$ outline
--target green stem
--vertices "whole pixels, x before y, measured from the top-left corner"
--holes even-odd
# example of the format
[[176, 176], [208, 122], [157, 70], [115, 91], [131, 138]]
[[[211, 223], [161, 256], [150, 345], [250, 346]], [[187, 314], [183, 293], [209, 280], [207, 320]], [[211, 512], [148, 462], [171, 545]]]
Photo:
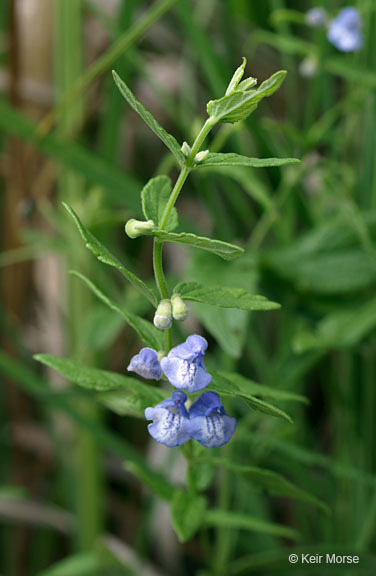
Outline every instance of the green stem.
[[[197, 153], [200, 149], [203, 142], [217, 121], [214, 117], [210, 117], [205, 122], [195, 140], [192, 146], [190, 154], [186, 161], [186, 165], [181, 169], [162, 216], [159, 228], [163, 230], [167, 223], [170, 214], [173, 208], [185, 182], [193, 166], [195, 157]], [[157, 239], [154, 239], [153, 256], [153, 265], [156, 284], [161, 298], [164, 299], [169, 299], [169, 290], [165, 278], [163, 268], [163, 262], [162, 253], [163, 243]], [[166, 331], [166, 343], [167, 351], [169, 351], [172, 345], [172, 331], [170, 329]]]
[[182, 168], [163, 213], [160, 225], [160, 229], [163, 230], [167, 223], [171, 211], [174, 206], [182, 188], [193, 166], [194, 160], [196, 155], [199, 151], [202, 144], [211, 130], [218, 121], [213, 117], [209, 117], [201, 129], [194, 142], [191, 149], [191, 152], [186, 162], [186, 166]]
[[[156, 284], [161, 298], [164, 299], [169, 299], [169, 293], [163, 270], [162, 257], [162, 248], [163, 244], [155, 238], [153, 249], [153, 265]], [[170, 350], [172, 346], [172, 331], [170, 327], [165, 333], [166, 343], [166, 353]]]
[[156, 239], [154, 240], [153, 255], [153, 263], [155, 279], [158, 290], [161, 298], [164, 299], [169, 299], [169, 293], [163, 270], [162, 257], [162, 243]]
[[187, 167], [183, 167], [179, 175], [166, 206], [162, 216], [161, 222], [159, 227], [163, 230], [165, 227], [172, 209], [188, 176], [191, 169]]

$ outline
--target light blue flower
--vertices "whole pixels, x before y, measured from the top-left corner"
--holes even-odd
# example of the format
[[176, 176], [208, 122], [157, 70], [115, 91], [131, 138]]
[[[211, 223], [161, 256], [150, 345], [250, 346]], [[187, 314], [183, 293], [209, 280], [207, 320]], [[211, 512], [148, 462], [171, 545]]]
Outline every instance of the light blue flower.
[[202, 337], [198, 335], [192, 335], [187, 338], [186, 342], [173, 348], [169, 353], [167, 357], [162, 358], [161, 363], [162, 368], [167, 378], [172, 385], [179, 389], [185, 389], [190, 392], [195, 392], [204, 388], [210, 384], [212, 380], [212, 376], [207, 373], [203, 360], [204, 353], [207, 347], [207, 341]]
[[137, 355], [133, 356], [127, 368], [128, 371], [132, 371], [136, 373], [144, 378], [149, 379], [154, 379], [159, 380], [162, 376], [162, 372], [157, 352], [155, 350], [146, 347], [141, 349]]
[[171, 398], [163, 401], [153, 408], [150, 407], [145, 410], [145, 418], [154, 422], [148, 425], [148, 430], [150, 434], [156, 441], [169, 447], [173, 447], [181, 445], [188, 441], [190, 437], [185, 429], [185, 424], [188, 420], [188, 414], [184, 404], [187, 399], [187, 395], [181, 391], [173, 391]]
[[327, 36], [329, 41], [339, 50], [343, 52], [351, 52], [358, 51], [363, 47], [362, 19], [358, 10], [352, 7], [348, 7], [341, 10], [335, 19], [330, 22], [329, 28]]
[[306, 24], [312, 27], [316, 28], [325, 26], [327, 19], [327, 14], [326, 10], [322, 7], [314, 7], [306, 12], [305, 17]]
[[231, 439], [236, 427], [236, 419], [229, 416], [221, 403], [219, 395], [213, 392], [204, 392], [192, 406], [189, 411], [189, 419], [184, 421], [184, 427], [187, 433], [194, 439], [207, 448], [216, 448], [225, 444]]

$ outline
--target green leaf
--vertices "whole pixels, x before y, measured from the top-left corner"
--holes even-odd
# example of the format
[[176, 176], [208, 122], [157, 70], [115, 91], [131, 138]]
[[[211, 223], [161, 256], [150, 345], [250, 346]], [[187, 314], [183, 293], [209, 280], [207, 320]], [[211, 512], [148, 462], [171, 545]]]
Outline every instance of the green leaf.
[[55, 356], [47, 354], [39, 354], [33, 357], [38, 361], [57, 371], [66, 378], [81, 387], [98, 392], [96, 397], [100, 402], [113, 411], [121, 415], [130, 415], [144, 419], [144, 411], [147, 407], [155, 405], [167, 397], [167, 393], [157, 388], [145, 384], [134, 378], [124, 376], [120, 374], [88, 367], [70, 359]]
[[[167, 176], [157, 176], [149, 181], [143, 189], [141, 193], [142, 205], [143, 212], [147, 220], [152, 220], [156, 226], [160, 226], [163, 213], [169, 198], [172, 190], [171, 181]], [[164, 228], [167, 231], [172, 231], [178, 226], [178, 215], [175, 207], [173, 207], [170, 213], [166, 224]]]
[[173, 289], [174, 293], [178, 293], [185, 300], [199, 302], [219, 307], [228, 308], [236, 308], [246, 310], [270, 310], [279, 309], [280, 305], [276, 303], [268, 301], [265, 297], [257, 295], [253, 295], [245, 290], [240, 288], [233, 288], [221, 286], [204, 286], [197, 282], [181, 282]]
[[194, 486], [198, 492], [203, 492], [209, 489], [213, 482], [214, 476], [215, 476], [216, 468], [212, 463], [200, 459], [195, 462], [194, 466], [189, 466], [187, 470], [187, 482], [189, 486]]
[[206, 500], [203, 496], [183, 491], [176, 491], [173, 496], [171, 507], [171, 518], [174, 529], [178, 536], [180, 542], [185, 542], [192, 538], [201, 525], [204, 517], [206, 506]]
[[38, 576], [92, 576], [95, 574], [105, 574], [113, 566], [109, 566], [109, 562], [105, 562], [100, 556], [97, 551], [70, 555], [70, 556], [58, 561], [41, 572], [38, 572]]
[[131, 91], [114, 70], [113, 72], [114, 81], [121, 93], [128, 103], [141, 117], [149, 127], [161, 140], [172, 153], [182, 167], [185, 163], [185, 158], [176, 139], [168, 133], [162, 127], [152, 115], [135, 97]]
[[273, 94], [281, 85], [287, 73], [283, 70], [276, 73], [267, 80], [263, 82], [257, 90], [242, 91], [236, 90], [230, 94], [219, 99], [210, 101], [207, 105], [207, 111], [209, 116], [214, 118], [220, 122], [233, 123], [246, 119], [249, 114], [255, 110], [260, 100]]
[[158, 303], [157, 299], [155, 295], [142, 280], [135, 275], [122, 265], [120, 261], [110, 253], [108, 249], [100, 243], [98, 239], [89, 231], [85, 227], [73, 209], [67, 204], [63, 202], [65, 208], [73, 218], [88, 249], [102, 262], [119, 270], [124, 277], [138, 290], [156, 307]]
[[223, 458], [203, 458], [198, 461], [210, 463], [217, 466], [222, 466], [236, 473], [236, 475], [242, 475], [250, 479], [257, 486], [266, 490], [273, 495], [277, 495], [284, 496], [311, 504], [321, 509], [326, 513], [330, 513], [328, 506], [319, 499], [297, 486], [276, 472], [253, 466], [244, 466], [236, 464]]
[[294, 158], [262, 158], [264, 159], [246, 157], [235, 153], [209, 153], [205, 160], [201, 161], [194, 166], [195, 168], [210, 167], [218, 167], [241, 166], [260, 168], [267, 167], [277, 167], [289, 164], [294, 164], [302, 162], [298, 159]]
[[134, 461], [125, 461], [123, 465], [125, 469], [138, 478], [144, 486], [146, 486], [156, 495], [166, 501], [171, 501], [174, 493], [174, 487], [164, 477], [157, 474], [151, 475], [148, 469]]
[[105, 567], [95, 552], [88, 552], [67, 557], [57, 562], [45, 570], [38, 573], [38, 576], [91, 576], [99, 573], [105, 569]]
[[[233, 383], [241, 393], [248, 395], [257, 396], [261, 397], [263, 399], [270, 399], [275, 401], [288, 402], [296, 402], [306, 404], [310, 401], [305, 396], [291, 392], [282, 390], [265, 385], [257, 383], [237, 373], [224, 371], [220, 370], [215, 372], [217, 379], [224, 379]], [[226, 385], [223, 381], [222, 385]]]
[[150, 232], [153, 236], [164, 242], [172, 242], [187, 245], [211, 252], [221, 257], [226, 260], [231, 260], [240, 256], [244, 251], [243, 249], [235, 245], [225, 242], [204, 237], [197, 236], [191, 233], [172, 233], [157, 229]]
[[208, 390], [214, 391], [223, 396], [236, 397], [243, 400], [253, 408], [261, 412], [275, 417], [279, 417], [284, 419], [293, 424], [292, 418], [287, 413], [271, 404], [257, 397], [243, 387], [240, 387], [232, 380], [231, 375], [224, 376], [224, 373], [211, 370], [211, 373], [213, 377], [213, 381], [208, 388]]
[[164, 349], [164, 340], [163, 333], [156, 328], [152, 323], [128, 311], [112, 302], [97, 286], [86, 277], [77, 271], [71, 271], [71, 274], [75, 276], [85, 283], [96, 296], [107, 306], [111, 309], [119, 313], [137, 333], [142, 341], [148, 346], [158, 351]]
[[214, 527], [223, 527], [235, 529], [242, 529], [264, 534], [268, 534], [295, 540], [299, 539], [299, 535], [295, 530], [279, 524], [270, 523], [251, 516], [218, 509], [213, 510], [209, 510], [205, 513], [204, 522], [207, 526]]

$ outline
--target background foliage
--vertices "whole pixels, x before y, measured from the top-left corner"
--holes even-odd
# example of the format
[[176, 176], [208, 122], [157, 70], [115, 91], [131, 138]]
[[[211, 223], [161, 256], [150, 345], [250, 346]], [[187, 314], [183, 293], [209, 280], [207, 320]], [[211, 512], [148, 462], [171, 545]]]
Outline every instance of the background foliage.
[[[1, 406], [0, 572], [7, 575], [162, 574], [289, 574], [288, 553], [327, 551], [361, 555], [361, 564], [347, 573], [373, 574], [376, 517], [375, 450], [376, 301], [375, 226], [376, 220], [375, 115], [376, 57], [372, 41], [376, 26], [373, 2], [357, 1], [364, 18], [365, 48], [357, 55], [339, 53], [327, 42], [324, 31], [307, 28], [303, 15], [313, 2], [219, 0], [103, 1], [18, 0], [1, 4], [1, 98], [0, 102], [2, 235]], [[211, 152], [233, 152], [252, 157], [301, 157], [302, 164], [264, 169], [212, 166], [195, 171], [178, 203], [182, 230], [242, 245], [246, 254], [230, 263], [210, 254], [169, 244], [166, 258], [170, 288], [180, 282], [217, 284], [263, 294], [283, 308], [261, 313], [190, 303], [192, 313], [179, 337], [203, 328], [209, 343], [208, 371], [215, 372], [223, 390], [240, 389], [239, 398], [226, 397], [226, 408], [239, 418], [233, 442], [188, 469], [207, 496], [211, 507], [201, 530], [187, 544], [180, 544], [172, 528], [167, 504], [172, 500], [172, 522], [182, 539], [193, 533], [203, 500], [188, 502], [181, 491], [187, 470], [179, 452], [161, 447], [148, 438], [145, 420], [129, 417], [130, 403], [122, 405], [115, 391], [105, 395], [107, 370], [122, 373], [141, 343], [131, 326], [142, 316], [151, 319], [151, 309], [133, 287], [88, 252], [61, 202], [71, 204], [87, 226], [125, 264], [152, 286], [151, 238], [127, 239], [123, 224], [131, 217], [142, 217], [140, 191], [151, 177], [167, 173], [176, 177], [175, 160], [122, 99], [109, 73], [114, 67], [139, 99], [179, 142], [192, 142], [205, 115], [206, 101], [221, 97], [242, 56], [248, 57], [247, 73], [263, 81], [281, 68], [289, 71], [283, 87], [240, 125], [225, 125], [211, 134]], [[46, 355], [41, 366], [31, 356], [42, 353], [73, 357], [77, 363], [89, 365], [88, 381], [96, 383], [96, 392], [69, 385], [69, 366], [59, 370], [67, 380], [46, 368], [56, 362]], [[125, 319], [99, 301], [69, 269], [77, 269], [119, 304]], [[235, 370], [253, 381], [255, 397], [282, 412], [271, 414], [252, 409], [241, 397], [250, 392], [243, 379], [227, 378]], [[294, 573], [344, 574], [343, 566], [294, 567]], [[302, 62], [309, 57], [317, 68], [312, 78], [302, 75]], [[322, 2], [333, 14], [346, 3]], [[186, 510], [196, 510], [193, 520]]]

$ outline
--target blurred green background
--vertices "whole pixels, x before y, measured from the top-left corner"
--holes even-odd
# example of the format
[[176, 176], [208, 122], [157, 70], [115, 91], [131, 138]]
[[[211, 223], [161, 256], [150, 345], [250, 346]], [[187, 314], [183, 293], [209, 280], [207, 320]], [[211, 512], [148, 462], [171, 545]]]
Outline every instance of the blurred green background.
[[[136, 574], [148, 575], [335, 574], [375, 574], [376, 480], [375, 434], [376, 426], [376, 114], [376, 5], [370, 0], [353, 2], [364, 18], [365, 45], [359, 54], [341, 54], [327, 42], [325, 31], [306, 27], [303, 13], [317, 4], [307, 0], [160, 0], [2, 0], [0, 10], [0, 139], [1, 265], [0, 440], [0, 575], [66, 576]], [[180, 141], [192, 142], [205, 115], [206, 101], [221, 96], [243, 55], [248, 59], [247, 72], [261, 81], [283, 67], [289, 73], [281, 90], [259, 106], [246, 122], [215, 129], [210, 141], [211, 151], [229, 151], [256, 157], [299, 157], [303, 163], [282, 168], [205, 170], [193, 175], [177, 204], [185, 229], [240, 243], [247, 253], [235, 263], [218, 262], [216, 257], [168, 246], [165, 258], [169, 281], [194, 280], [246, 288], [283, 304], [281, 311], [259, 314], [193, 305], [183, 333], [204, 330], [211, 350], [207, 365], [238, 371], [259, 383], [306, 396], [309, 402], [284, 405], [295, 424], [251, 411], [233, 399], [231, 409], [240, 422], [234, 439], [220, 454], [240, 464], [262, 466], [280, 473], [327, 504], [330, 514], [305, 502], [268, 495], [244, 475], [225, 469], [207, 471], [215, 477], [208, 494], [214, 506], [282, 524], [300, 533], [299, 542], [229, 525], [205, 529], [188, 544], [179, 544], [171, 528], [167, 507], [125, 463], [143, 457], [151, 468], [161, 469], [177, 484], [185, 477], [181, 453], [157, 445], [147, 434], [146, 423], [99, 408], [95, 395], [85, 394], [33, 361], [32, 354], [43, 352], [74, 357], [92, 366], [122, 372], [141, 345], [124, 321], [98, 302], [69, 270], [79, 269], [133, 312], [151, 318], [151, 312], [132, 287], [124, 286], [115, 272], [96, 261], [84, 246], [60, 202], [70, 202], [91, 230], [145, 280], [152, 283], [151, 239], [128, 240], [123, 231], [126, 219], [141, 216], [140, 190], [152, 175], [167, 173], [176, 178], [176, 167], [158, 139], [126, 105], [112, 81], [111, 69], [115, 69], [158, 120]], [[356, 568], [337, 565], [288, 566], [290, 552], [359, 554], [361, 561]], [[347, 2], [320, 1], [334, 16]]]

